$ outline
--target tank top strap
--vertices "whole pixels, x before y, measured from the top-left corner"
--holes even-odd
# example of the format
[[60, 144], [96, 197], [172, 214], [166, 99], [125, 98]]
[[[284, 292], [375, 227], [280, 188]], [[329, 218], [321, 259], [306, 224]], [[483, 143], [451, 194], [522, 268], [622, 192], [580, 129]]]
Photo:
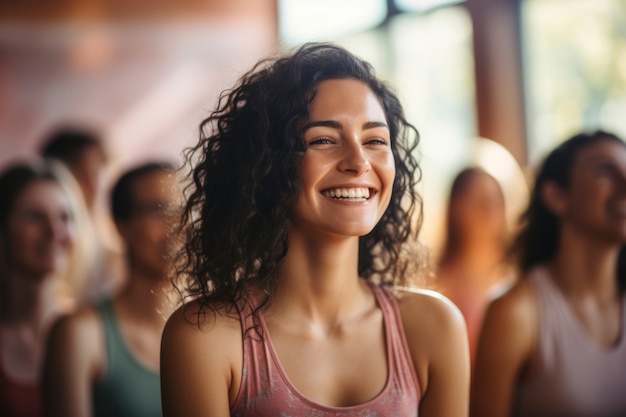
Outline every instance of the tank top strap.
[[[534, 286], [538, 303], [540, 322], [540, 342], [545, 354], [549, 354], [550, 346], [544, 345], [557, 340], [561, 343], [566, 343], [578, 346], [578, 348], [607, 353], [611, 351], [620, 350], [626, 352], [626, 338], [623, 332], [615, 346], [608, 348], [604, 348], [594, 342], [586, 332], [578, 317], [564, 295], [553, 280], [545, 266], [539, 266], [530, 271], [529, 278]], [[626, 294], [623, 295], [621, 329], [626, 323]]]
[[388, 287], [380, 286], [370, 282], [370, 285], [383, 314], [386, 331], [385, 332], [390, 348], [389, 356], [390, 374], [396, 376], [403, 390], [411, 390], [417, 387], [417, 391], [420, 392], [418, 379], [413, 362], [401, 315], [396, 298]]
[[575, 329], [575, 323], [568, 313], [569, 307], [556, 285], [552, 280], [546, 266], [539, 266], [531, 270], [528, 277], [535, 290], [537, 302], [539, 322], [538, 331], [539, 331], [538, 338], [539, 367], [551, 369], [557, 361], [557, 357], [560, 351], [560, 345], [565, 341], [571, 341], [577, 329]]
[[104, 300], [96, 305], [96, 309], [101, 317], [104, 333], [104, 338], [106, 350], [106, 359], [107, 367], [111, 368], [115, 366], [117, 351], [118, 350], [113, 348], [124, 344], [122, 337], [116, 324], [116, 319], [113, 307], [113, 303], [109, 300]]

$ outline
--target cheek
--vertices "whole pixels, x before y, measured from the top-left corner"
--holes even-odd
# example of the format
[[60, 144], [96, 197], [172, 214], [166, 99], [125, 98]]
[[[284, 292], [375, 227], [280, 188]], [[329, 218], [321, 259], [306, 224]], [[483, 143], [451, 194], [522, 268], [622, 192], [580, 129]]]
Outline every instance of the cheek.
[[23, 252], [33, 248], [41, 238], [41, 232], [35, 225], [18, 225], [15, 227], [8, 230], [8, 247], [13, 249], [15, 253]]
[[165, 224], [146, 224], [136, 230], [135, 236], [133, 240], [133, 245], [137, 253], [142, 253], [146, 256], [152, 256], [156, 254], [160, 255], [163, 251], [163, 246], [167, 244], [169, 234], [169, 230]]
[[388, 190], [390, 200], [396, 176], [396, 169], [395, 162], [391, 154], [384, 162], [383, 164], [380, 164], [379, 174], [383, 183]]
[[315, 155], [311, 153], [307, 153], [302, 159], [299, 170], [299, 176], [303, 187], [314, 184], [316, 182], [327, 172], [332, 164], [332, 161], [329, 160], [321, 155]]

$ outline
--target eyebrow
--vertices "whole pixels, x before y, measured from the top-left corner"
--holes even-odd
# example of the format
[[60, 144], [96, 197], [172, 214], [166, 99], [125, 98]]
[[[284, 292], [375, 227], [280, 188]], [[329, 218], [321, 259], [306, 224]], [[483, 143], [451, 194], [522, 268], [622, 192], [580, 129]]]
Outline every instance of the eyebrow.
[[[318, 127], [328, 127], [336, 129], [341, 129], [342, 125], [338, 122], [333, 120], [322, 120], [318, 121], [314, 121], [306, 123], [303, 128], [303, 132], [311, 128]], [[381, 127], [389, 129], [386, 123], [378, 121], [371, 121], [363, 124], [362, 129], [364, 130], [376, 128]]]

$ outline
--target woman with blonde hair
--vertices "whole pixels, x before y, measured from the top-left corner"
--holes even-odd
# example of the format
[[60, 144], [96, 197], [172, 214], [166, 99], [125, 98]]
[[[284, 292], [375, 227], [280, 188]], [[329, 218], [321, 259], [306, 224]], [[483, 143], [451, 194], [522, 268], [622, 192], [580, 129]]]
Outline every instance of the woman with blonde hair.
[[64, 182], [63, 168], [50, 161], [39, 160], [32, 162], [19, 163], [8, 168], [0, 175], [0, 413], [3, 417], [34, 417], [42, 415], [39, 384], [39, 380], [48, 330], [57, 317], [70, 309], [72, 305], [72, 294], [67, 281], [60, 277], [72, 266], [72, 252], [76, 230], [75, 221], [77, 207], [76, 202]]

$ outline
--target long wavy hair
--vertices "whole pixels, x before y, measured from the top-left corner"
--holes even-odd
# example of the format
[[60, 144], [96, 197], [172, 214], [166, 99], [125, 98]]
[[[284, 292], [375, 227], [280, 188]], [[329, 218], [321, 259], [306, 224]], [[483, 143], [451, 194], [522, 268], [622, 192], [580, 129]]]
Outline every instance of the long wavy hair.
[[[538, 171], [531, 194], [528, 208], [523, 214], [520, 220], [521, 227], [513, 243], [510, 253], [512, 257], [516, 259], [521, 272], [525, 274], [536, 265], [548, 262], [554, 258], [557, 252], [560, 232], [560, 220], [545, 204], [540, 192], [548, 181], [565, 190], [570, 184], [572, 168], [576, 158], [583, 149], [602, 141], [612, 141], [626, 145], [617, 135], [601, 130], [590, 133], [580, 133], [566, 140], [547, 155]], [[622, 291], [626, 289], [626, 251], [624, 247], [620, 251], [616, 273], [619, 284]]]
[[185, 152], [190, 181], [186, 189], [187, 199], [182, 221], [186, 241], [177, 266], [177, 286], [184, 296], [196, 299], [201, 307], [232, 306], [245, 299], [245, 288], [252, 283], [265, 294], [264, 305], [274, 292], [277, 266], [288, 251], [288, 235], [291, 225], [291, 210], [300, 192], [299, 167], [306, 149], [302, 127], [309, 117], [309, 105], [314, 98], [319, 84], [324, 80], [348, 78], [364, 82], [379, 99], [387, 118], [396, 170], [391, 201], [381, 220], [370, 233], [359, 238], [358, 274], [365, 279], [376, 279], [385, 284], [405, 285], [410, 279], [411, 256], [406, 256], [420, 228], [422, 216], [422, 201], [415, 187], [422, 175], [413, 153], [419, 141], [418, 131], [406, 120], [400, 101], [388, 86], [376, 77], [372, 66], [341, 47], [325, 43], [310, 43], [302, 46], [290, 54], [263, 60], [242, 76], [235, 88], [222, 93], [216, 110], [200, 124], [200, 141]]
[[10, 279], [9, 272], [12, 267], [9, 248], [11, 244], [8, 233], [10, 217], [16, 203], [26, 189], [34, 183], [43, 181], [57, 184], [64, 192], [70, 203], [71, 215], [76, 234], [67, 268], [54, 273], [65, 283], [70, 286], [72, 290], [80, 286], [80, 281], [84, 276], [87, 266], [84, 261], [91, 261], [90, 254], [75, 242], [83, 239], [83, 230], [87, 213], [81, 198], [77, 197], [79, 192], [78, 185], [74, 183], [70, 173], [59, 163], [53, 160], [35, 158], [13, 163], [5, 168], [0, 174], [0, 318], [4, 317], [9, 302], [7, 288]]

